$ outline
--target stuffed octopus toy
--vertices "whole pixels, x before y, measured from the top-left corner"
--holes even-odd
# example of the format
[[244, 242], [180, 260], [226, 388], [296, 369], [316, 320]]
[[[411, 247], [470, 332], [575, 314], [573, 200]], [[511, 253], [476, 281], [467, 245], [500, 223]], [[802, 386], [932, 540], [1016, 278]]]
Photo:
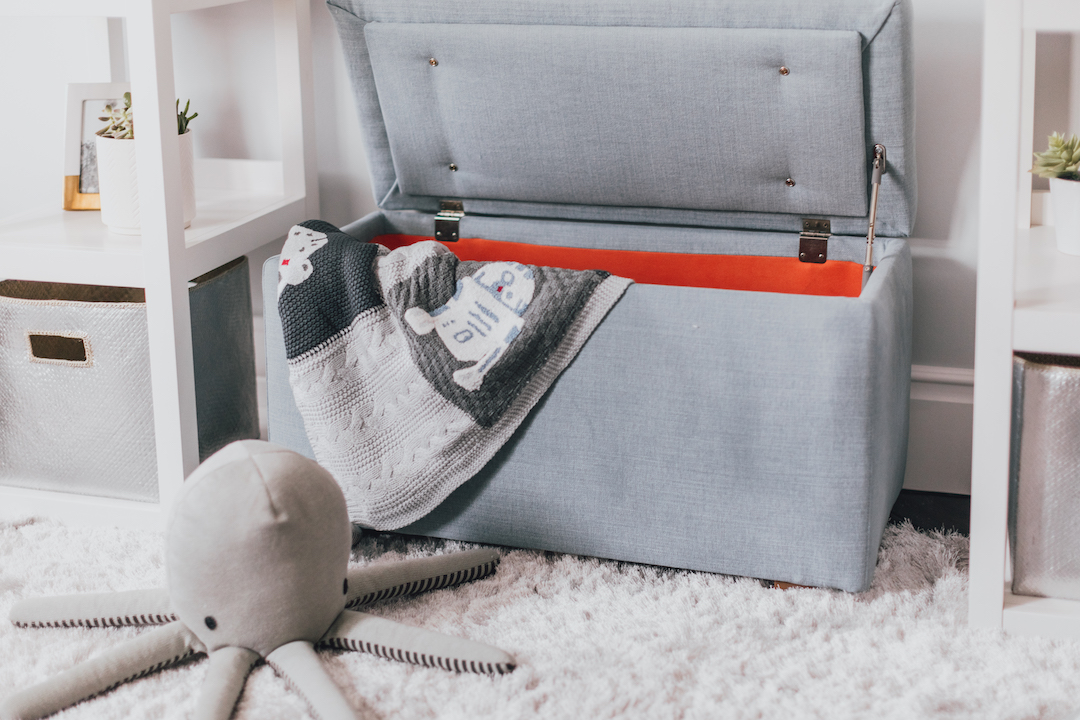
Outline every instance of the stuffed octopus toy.
[[330, 474], [313, 461], [291, 451], [260, 441], [240, 441], [225, 447], [196, 469], [184, 484], [171, 509], [165, 533], [166, 588], [21, 600], [11, 611], [11, 622], [20, 627], [156, 625], [161, 626], [0, 702], [0, 719], [9, 720], [39, 718], [200, 653], [209, 655], [209, 667], [194, 714], [200, 720], [227, 720], [233, 713], [250, 670], [263, 660], [303, 697], [319, 720], [352, 720], [358, 716], [328, 674], [314, 649], [318, 647], [370, 652], [387, 658], [454, 671], [502, 674], [514, 669], [514, 658], [499, 649], [480, 643], [408, 626], [350, 609], [387, 598], [437, 589], [493, 574], [500, 556], [485, 549], [349, 570], [352, 530], [342, 492]]

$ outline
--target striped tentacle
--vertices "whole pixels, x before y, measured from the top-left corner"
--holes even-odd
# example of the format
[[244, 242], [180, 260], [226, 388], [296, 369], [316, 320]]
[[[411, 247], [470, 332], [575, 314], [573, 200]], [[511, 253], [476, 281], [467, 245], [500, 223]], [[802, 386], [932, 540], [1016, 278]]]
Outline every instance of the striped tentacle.
[[10, 614], [11, 621], [16, 627], [31, 628], [113, 627], [137, 625], [162, 625], [177, 621], [178, 617], [171, 609], [167, 591], [163, 589], [153, 589], [106, 593], [96, 593], [35, 598], [21, 601], [14, 606]]
[[471, 672], [481, 674], [506, 674], [516, 669], [513, 663], [467, 661], [455, 658], [450, 658], [419, 652], [413, 652], [365, 641], [334, 637], [323, 641], [322, 646], [334, 649], [364, 652], [388, 659], [434, 668], [438, 668], [455, 672]]
[[289, 686], [307, 702], [314, 716], [320, 720], [358, 720], [358, 717], [339, 688], [330, 677], [314, 651], [312, 644], [305, 641], [294, 641], [275, 649], [266, 656], [266, 661]]
[[364, 613], [345, 610], [320, 642], [321, 646], [338, 649], [365, 652], [389, 659], [458, 672], [469, 672], [493, 674], [510, 673], [515, 667], [514, 659], [504, 651], [483, 643], [410, 626]]
[[248, 675], [261, 658], [255, 651], [244, 648], [226, 646], [210, 653], [208, 670], [205, 676], [193, 720], [229, 720], [239, 699]]
[[203, 651], [203, 646], [193, 634], [178, 621], [153, 630], [109, 649], [97, 656], [52, 677], [39, 684], [20, 691], [0, 702], [0, 718], [7, 720], [31, 720], [49, 715], [76, 703], [108, 691], [122, 684], [148, 675]]
[[110, 685], [88, 697], [93, 697], [110, 691], [124, 684], [150, 675], [180, 662], [200, 653], [202, 651], [192, 648], [187, 648], [168, 658], [164, 659], [155, 664], [142, 669], [115, 681]]
[[136, 625], [162, 625], [179, 620], [178, 616], [172, 613], [165, 615], [161, 614], [111, 617], [93, 618], [73, 618], [44, 621], [13, 621], [16, 627], [25, 628], [62, 628], [85, 627], [116, 627]]
[[391, 598], [412, 595], [473, 581], [493, 574], [497, 569], [500, 558], [495, 550], [483, 549], [448, 555], [417, 559], [394, 563], [387, 563], [351, 570], [348, 574], [350, 593], [346, 604], [346, 608], [355, 608]]

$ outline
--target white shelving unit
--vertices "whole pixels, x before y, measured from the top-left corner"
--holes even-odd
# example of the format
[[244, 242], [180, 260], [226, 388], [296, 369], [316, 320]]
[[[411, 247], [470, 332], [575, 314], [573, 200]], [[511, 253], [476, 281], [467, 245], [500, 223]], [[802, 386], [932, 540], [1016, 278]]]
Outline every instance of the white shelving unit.
[[309, 0], [273, 0], [278, 100], [282, 140], [281, 162], [211, 159], [195, 161], [197, 217], [186, 231], [183, 226], [176, 123], [171, 18], [173, 14], [233, 3], [237, 0], [0, 0], [0, 23], [4, 16], [71, 16], [121, 18], [125, 20], [132, 93], [139, 99], [139, 132], [136, 143], [143, 234], [139, 238], [109, 234], [96, 212], [59, 210], [0, 230], [0, 251], [6, 277], [27, 280], [142, 287], [146, 292], [160, 502], [154, 504], [0, 486], [0, 508], [6, 514], [31, 513], [73, 522], [160, 528], [168, 505], [186, 477], [198, 464], [198, 453], [190, 317], [187, 281], [283, 236], [289, 225], [318, 215], [312, 86], [313, 80]]
[[1070, 0], [986, 0], [983, 72], [980, 209], [971, 507], [969, 623], [977, 627], [1001, 628], [1016, 633], [1080, 638], [1080, 602], [1012, 595], [1008, 588], [1007, 525], [1011, 420], [1012, 360], [1014, 351], [1080, 355], [1080, 259], [1056, 251], [1053, 227], [1031, 226], [1031, 155], [1033, 144], [1035, 41], [1037, 31], [1080, 32], [1080, 3]]

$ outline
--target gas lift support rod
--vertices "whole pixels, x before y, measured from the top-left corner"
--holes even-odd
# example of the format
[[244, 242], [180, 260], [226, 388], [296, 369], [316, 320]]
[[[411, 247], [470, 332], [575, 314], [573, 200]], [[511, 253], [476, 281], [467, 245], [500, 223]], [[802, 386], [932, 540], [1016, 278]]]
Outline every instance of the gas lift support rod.
[[882, 175], [886, 172], [886, 150], [884, 146], [877, 143], [874, 147], [874, 155], [872, 181], [872, 191], [866, 249], [862, 278], [862, 286], [864, 289], [873, 270], [872, 260], [877, 207]]

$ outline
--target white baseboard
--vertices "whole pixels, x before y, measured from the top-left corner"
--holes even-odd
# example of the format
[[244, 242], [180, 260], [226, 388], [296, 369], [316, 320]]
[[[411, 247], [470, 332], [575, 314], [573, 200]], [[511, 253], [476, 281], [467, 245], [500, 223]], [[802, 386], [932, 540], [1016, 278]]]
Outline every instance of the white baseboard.
[[961, 494], [970, 494], [972, 436], [973, 370], [969, 369], [917, 365], [912, 367], [912, 379], [908, 452], [904, 489]]

